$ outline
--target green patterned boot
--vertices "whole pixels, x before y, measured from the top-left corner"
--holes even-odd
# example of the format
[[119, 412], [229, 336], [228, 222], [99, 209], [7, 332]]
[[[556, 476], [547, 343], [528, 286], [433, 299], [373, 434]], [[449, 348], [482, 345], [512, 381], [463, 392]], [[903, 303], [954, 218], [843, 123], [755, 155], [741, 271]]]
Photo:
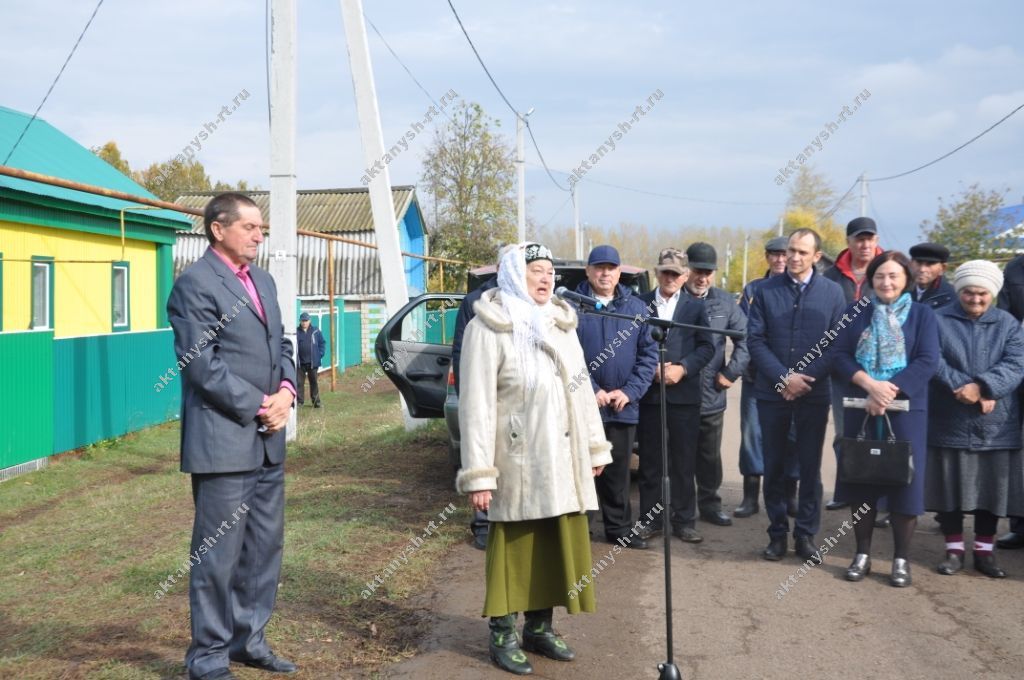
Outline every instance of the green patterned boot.
[[525, 612], [525, 623], [523, 631], [523, 649], [540, 654], [549, 658], [560, 661], [572, 661], [575, 657], [575, 653], [552, 628], [552, 618], [553, 610], [549, 609], [530, 611]]
[[532, 674], [533, 670], [525, 654], [520, 647], [519, 640], [516, 630], [517, 612], [500, 617], [491, 617], [489, 622], [490, 634], [489, 646], [490, 658], [499, 668], [518, 675], [525, 675]]

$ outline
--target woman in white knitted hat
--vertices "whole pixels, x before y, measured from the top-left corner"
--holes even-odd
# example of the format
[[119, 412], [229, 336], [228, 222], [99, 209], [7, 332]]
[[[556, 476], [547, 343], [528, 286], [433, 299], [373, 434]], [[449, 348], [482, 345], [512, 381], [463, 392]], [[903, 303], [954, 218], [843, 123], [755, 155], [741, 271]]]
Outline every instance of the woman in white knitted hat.
[[[573, 308], [553, 296], [554, 274], [551, 252], [542, 245], [522, 243], [503, 255], [498, 272], [498, 288], [486, 292], [474, 305], [476, 315], [466, 327], [461, 355], [460, 419], [462, 467], [456, 480], [459, 491], [468, 494], [474, 510], [487, 511], [491, 523], [486, 550], [486, 591], [483, 614], [490, 617], [490, 657], [501, 669], [525, 675], [533, 671], [523, 649], [566, 662], [576, 655], [551, 628], [553, 607], [562, 605], [571, 613], [595, 610], [587, 511], [599, 509], [594, 479], [612, 459], [593, 390], [575, 389], [578, 376], [587, 376], [587, 368], [576, 332], [577, 316]], [[517, 612], [525, 611], [522, 650], [516, 628]]]
[[940, 574], [951, 575], [963, 569], [965, 546], [963, 531], [963, 514], [974, 514], [973, 564], [976, 570], [992, 578], [1006, 577], [994, 557], [994, 537], [999, 517], [1024, 515], [1024, 472], [1018, 387], [1024, 374], [1024, 334], [1018, 321], [1010, 314], [993, 306], [1003, 282], [1002, 271], [991, 262], [976, 259], [960, 265], [953, 278], [958, 301], [936, 311], [939, 324], [941, 352], [938, 370], [930, 386], [928, 453], [925, 484], [925, 508], [936, 512], [946, 543], [946, 559], [937, 567]]

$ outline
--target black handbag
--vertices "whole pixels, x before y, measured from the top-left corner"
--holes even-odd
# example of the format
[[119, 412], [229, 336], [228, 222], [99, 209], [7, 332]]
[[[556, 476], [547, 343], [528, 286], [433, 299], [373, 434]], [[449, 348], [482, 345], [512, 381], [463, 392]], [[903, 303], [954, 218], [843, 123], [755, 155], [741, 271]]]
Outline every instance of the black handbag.
[[884, 415], [889, 435], [883, 440], [868, 439], [865, 432], [869, 416], [866, 415], [859, 433], [855, 438], [845, 437], [840, 438], [840, 463], [838, 474], [840, 482], [848, 484], [887, 486], [907, 486], [913, 481], [914, 468], [910, 442], [896, 440], [888, 414]]

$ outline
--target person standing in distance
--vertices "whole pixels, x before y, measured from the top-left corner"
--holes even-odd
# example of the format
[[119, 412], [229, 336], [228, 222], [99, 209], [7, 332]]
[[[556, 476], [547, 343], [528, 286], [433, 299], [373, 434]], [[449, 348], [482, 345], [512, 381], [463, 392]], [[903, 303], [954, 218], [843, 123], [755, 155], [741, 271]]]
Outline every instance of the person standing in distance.
[[181, 433], [181, 471], [191, 474], [195, 514], [190, 550], [205, 555], [190, 571], [191, 643], [185, 658], [190, 680], [224, 680], [236, 677], [229, 671], [229, 660], [271, 672], [292, 673], [297, 666], [273, 654], [264, 633], [274, 608], [283, 552], [285, 429], [295, 395], [296, 372], [291, 341], [285, 337], [275, 282], [268, 272], [252, 265], [263, 237], [262, 212], [249, 197], [233, 192], [215, 196], [206, 206], [203, 223], [210, 246], [198, 261], [184, 270], [175, 283], [166, 304], [176, 352], [181, 357], [194, 348], [202, 350], [181, 372], [182, 394]]
[[310, 395], [314, 408], [321, 408], [318, 384], [318, 374], [326, 348], [323, 337], [319, 329], [311, 325], [311, 316], [304, 311], [300, 316], [300, 324], [296, 332], [299, 363], [297, 394], [297, 401], [300, 406], [304, 403], [304, 379], [308, 378], [310, 386]]

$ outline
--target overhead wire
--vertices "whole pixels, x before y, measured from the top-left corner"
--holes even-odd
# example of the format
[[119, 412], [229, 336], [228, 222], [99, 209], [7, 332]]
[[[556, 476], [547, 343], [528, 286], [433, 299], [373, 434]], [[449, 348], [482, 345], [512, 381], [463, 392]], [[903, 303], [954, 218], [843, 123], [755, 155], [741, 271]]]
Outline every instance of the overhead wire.
[[11, 157], [19, 145], [32, 124], [36, 119], [39, 113], [58, 82], [90, 26], [96, 16], [98, 11], [104, 0], [99, 0], [90, 17], [78, 37], [60, 69], [46, 93], [5, 158], [2, 165], [7, 165]]

